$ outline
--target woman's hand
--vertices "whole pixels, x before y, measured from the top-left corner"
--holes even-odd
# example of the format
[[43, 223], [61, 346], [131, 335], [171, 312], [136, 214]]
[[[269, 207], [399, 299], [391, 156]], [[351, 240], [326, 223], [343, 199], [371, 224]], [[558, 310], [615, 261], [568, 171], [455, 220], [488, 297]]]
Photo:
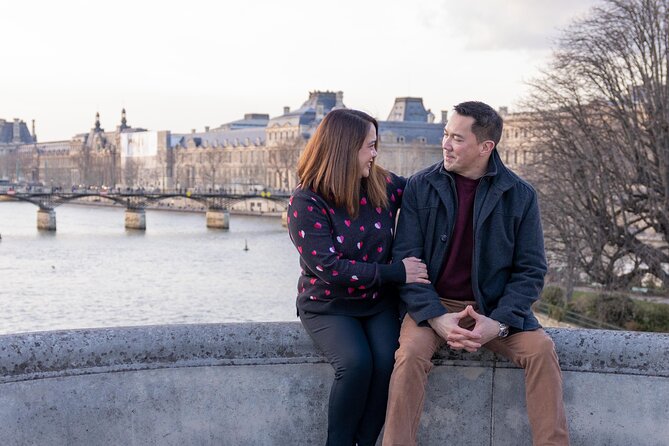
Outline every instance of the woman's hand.
[[409, 257], [402, 260], [405, 268], [406, 274], [406, 283], [430, 283], [428, 276], [427, 269], [426, 265], [422, 261], [422, 260], [415, 257]]

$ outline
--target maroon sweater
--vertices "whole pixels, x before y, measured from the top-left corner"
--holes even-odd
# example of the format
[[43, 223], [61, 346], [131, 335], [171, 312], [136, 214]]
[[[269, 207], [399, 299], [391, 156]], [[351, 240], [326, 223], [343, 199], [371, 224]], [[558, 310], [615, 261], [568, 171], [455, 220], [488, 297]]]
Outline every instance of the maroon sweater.
[[458, 200], [456, 220], [452, 235], [448, 253], [444, 261], [440, 275], [436, 284], [436, 290], [440, 297], [457, 300], [474, 300], [471, 281], [471, 273], [474, 243], [473, 234], [473, 213], [474, 201], [479, 180], [473, 180], [454, 174]]

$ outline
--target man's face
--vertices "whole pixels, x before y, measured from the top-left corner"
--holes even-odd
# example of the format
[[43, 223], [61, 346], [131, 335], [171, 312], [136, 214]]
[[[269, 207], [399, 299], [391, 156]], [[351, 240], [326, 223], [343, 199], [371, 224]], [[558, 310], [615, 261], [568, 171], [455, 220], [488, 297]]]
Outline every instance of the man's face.
[[452, 172], [471, 179], [476, 179], [481, 177], [485, 172], [490, 151], [486, 150], [492, 141], [486, 141], [478, 142], [475, 135], [472, 131], [472, 125], [475, 121], [473, 117], [467, 116], [463, 116], [455, 112], [448, 122], [444, 129], [444, 135], [442, 141], [442, 145], [444, 160], [444, 166], [447, 171]]

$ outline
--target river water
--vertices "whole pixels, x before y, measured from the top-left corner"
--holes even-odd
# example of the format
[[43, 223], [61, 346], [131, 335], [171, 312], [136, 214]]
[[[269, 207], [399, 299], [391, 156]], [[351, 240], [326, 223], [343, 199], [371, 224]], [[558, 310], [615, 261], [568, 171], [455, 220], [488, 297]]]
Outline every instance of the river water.
[[146, 210], [147, 231], [129, 231], [124, 228], [124, 210], [120, 208], [67, 205], [56, 208], [57, 232], [40, 232], [36, 229], [37, 207], [28, 203], [0, 202], [0, 334], [45, 330], [137, 325], [295, 320], [296, 282], [300, 271], [297, 253], [278, 217], [231, 215], [229, 231], [206, 229], [204, 214]]

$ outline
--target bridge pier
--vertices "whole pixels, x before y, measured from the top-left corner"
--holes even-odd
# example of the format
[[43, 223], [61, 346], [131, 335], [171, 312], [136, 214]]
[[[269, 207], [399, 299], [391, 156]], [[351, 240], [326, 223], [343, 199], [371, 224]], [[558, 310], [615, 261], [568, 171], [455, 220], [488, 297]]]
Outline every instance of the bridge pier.
[[216, 229], [229, 229], [230, 214], [228, 210], [212, 209], [208, 209], [206, 213], [206, 227]]
[[144, 209], [126, 209], [125, 214], [125, 229], [146, 230], [146, 218]]
[[56, 215], [55, 210], [51, 209], [38, 209], [37, 214], [37, 230], [56, 231]]

